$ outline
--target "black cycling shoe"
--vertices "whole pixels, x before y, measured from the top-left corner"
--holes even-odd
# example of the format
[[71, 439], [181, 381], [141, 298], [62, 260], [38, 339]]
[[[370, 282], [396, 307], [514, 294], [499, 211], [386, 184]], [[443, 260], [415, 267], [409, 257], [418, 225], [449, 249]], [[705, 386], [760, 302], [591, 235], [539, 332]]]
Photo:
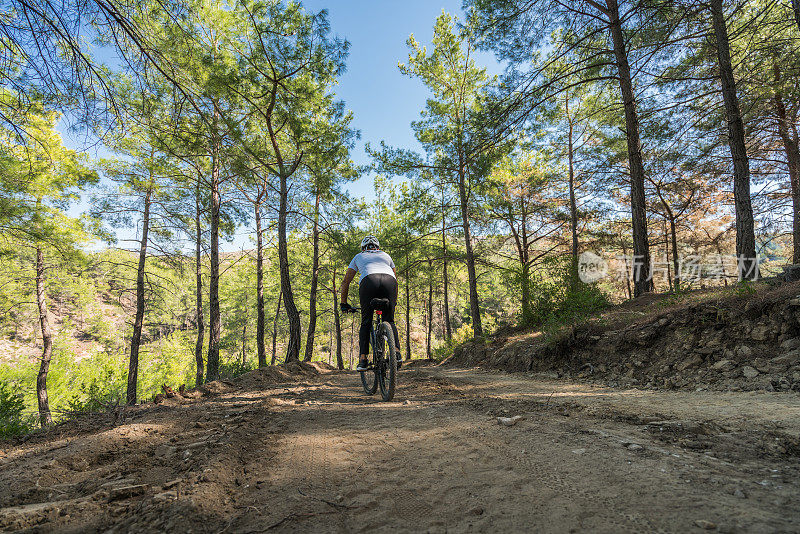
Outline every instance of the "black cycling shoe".
[[359, 362], [356, 368], [357, 371], [365, 371], [369, 369], [370, 367], [369, 360], [367, 359], [363, 359], [365, 360], [359, 360]]
[[397, 369], [401, 368], [402, 364], [402, 356], [399, 348], [397, 348], [396, 351]]

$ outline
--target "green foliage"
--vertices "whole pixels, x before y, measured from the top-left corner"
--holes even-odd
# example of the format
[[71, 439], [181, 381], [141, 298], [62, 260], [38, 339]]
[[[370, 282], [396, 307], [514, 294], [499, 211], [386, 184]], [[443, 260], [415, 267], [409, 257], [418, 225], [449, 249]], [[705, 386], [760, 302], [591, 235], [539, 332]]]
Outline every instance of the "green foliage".
[[104, 344], [107, 350], [111, 349], [114, 345], [112, 340], [115, 334], [113, 326], [99, 310], [95, 310], [91, 314], [87, 321], [86, 333], [95, 339]]
[[675, 292], [668, 295], [656, 303], [656, 306], [660, 308], [668, 308], [678, 304], [685, 300], [684, 297], [685, 293], [681, 291]]
[[108, 365], [109, 359], [103, 358], [93, 366], [85, 365], [85, 370], [89, 376], [85, 375], [81, 377], [81, 381], [74, 387], [77, 391], [73, 392], [72, 397], [67, 400], [67, 411], [72, 414], [104, 411], [113, 406], [119, 405], [124, 399], [124, 382], [120, 379], [119, 370]]
[[564, 300], [555, 316], [558, 320], [570, 323], [577, 323], [602, 310], [610, 305], [607, 295], [600, 291], [596, 285], [590, 284], [582, 284], [574, 288], [570, 289], [567, 293]]
[[139, 398], [145, 399], [152, 396], [161, 391], [162, 384], [175, 388], [185, 384], [188, 387], [193, 387], [195, 378], [193, 362], [194, 344], [196, 332], [192, 330], [183, 332], [174, 332], [145, 347], [140, 351]]
[[231, 361], [220, 363], [220, 379], [232, 379], [254, 370], [257, 363], [251, 360], [251, 362], [247, 362], [243, 365], [240, 360], [231, 360]]
[[[124, 401], [126, 386], [127, 353], [109, 353], [101, 351], [76, 363], [73, 358], [59, 351], [55, 357], [50, 379], [50, 389], [53, 393], [54, 405], [70, 414], [74, 412], [103, 411]], [[140, 354], [140, 378], [138, 388], [139, 397], [143, 399], [152, 398], [165, 385], [176, 389], [181, 385], [193, 387], [195, 378], [193, 365], [194, 331], [172, 333], [145, 347]]]
[[[15, 117], [16, 126], [13, 130], [0, 129], [0, 174], [3, 178], [0, 184], [0, 195], [5, 205], [0, 218], [0, 235], [29, 244], [49, 244], [63, 255], [75, 253], [70, 247], [87, 240], [88, 235], [97, 231], [97, 221], [84, 217], [69, 217], [64, 210], [70, 203], [78, 199], [83, 189], [98, 182], [99, 176], [86, 165], [87, 157], [65, 147], [55, 125], [60, 121], [60, 113], [45, 109], [42, 103], [34, 100], [28, 110], [18, 112]], [[6, 92], [0, 92], [0, 103], [9, 96]]]
[[0, 439], [5, 439], [18, 436], [30, 432], [33, 428], [33, 418], [25, 415], [25, 406], [23, 395], [14, 391], [18, 386], [13, 383], [5, 381], [0, 381]]
[[559, 324], [571, 324], [579, 322], [608, 306], [609, 302], [607, 297], [595, 284], [574, 283], [569, 268], [569, 264], [564, 262], [549, 262], [550, 268], [545, 270], [532, 277], [530, 284], [531, 298], [530, 315], [522, 318], [524, 324], [531, 326], [539, 326]]
[[450, 341], [446, 341], [442, 344], [434, 349], [433, 354], [434, 359], [441, 360], [451, 355], [457, 346], [473, 338], [473, 330], [470, 324], [463, 324], [453, 332], [453, 336]]
[[48, 381], [54, 400], [54, 406], [68, 415], [76, 413], [103, 411], [110, 407], [118, 404], [124, 397], [126, 379], [125, 368], [125, 355], [98, 351], [87, 358], [78, 360], [71, 349], [67, 348], [62, 337], [56, 340], [53, 367]]
[[753, 295], [756, 291], [756, 289], [751, 281], [745, 280], [741, 280], [735, 287], [736, 295], [740, 297], [747, 297]]
[[551, 346], [556, 346], [569, 340], [572, 331], [569, 327], [586, 321], [591, 317], [608, 306], [607, 296], [594, 285], [582, 284], [574, 288], [567, 289], [562, 300], [554, 300], [548, 312], [545, 316], [544, 322], [540, 326], [545, 342]]
[[[87, 357], [78, 357], [67, 336], [62, 334], [55, 337], [52, 362], [48, 380], [48, 387], [54, 419], [68, 417], [76, 413], [105, 410], [116, 405], [124, 399], [126, 385], [127, 353], [123, 351], [113, 352], [98, 350]], [[141, 354], [140, 367], [139, 396], [143, 399], [151, 398], [160, 391], [163, 384], [176, 388], [183, 384], [190, 388], [194, 386], [194, 365], [193, 355], [195, 330], [183, 332], [176, 332], [147, 345]], [[34, 386], [38, 367], [35, 363], [17, 362], [10, 365], [0, 365], [0, 382], [26, 385], [19, 395], [28, 411], [35, 411], [36, 401]]]

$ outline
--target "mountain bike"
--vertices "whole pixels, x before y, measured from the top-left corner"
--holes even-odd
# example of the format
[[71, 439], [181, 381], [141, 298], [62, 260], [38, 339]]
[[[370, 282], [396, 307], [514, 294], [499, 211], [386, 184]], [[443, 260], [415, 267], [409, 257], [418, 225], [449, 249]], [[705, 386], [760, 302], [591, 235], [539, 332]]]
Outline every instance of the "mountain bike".
[[[374, 298], [370, 303], [375, 312], [375, 318], [373, 322], [370, 337], [373, 354], [373, 363], [364, 371], [360, 371], [363, 388], [366, 394], [374, 395], [379, 386], [384, 401], [391, 401], [395, 392], [397, 381], [397, 361], [396, 350], [397, 342], [390, 324], [383, 321], [383, 314], [391, 304], [388, 299]], [[350, 312], [355, 313], [361, 309], [353, 307]]]

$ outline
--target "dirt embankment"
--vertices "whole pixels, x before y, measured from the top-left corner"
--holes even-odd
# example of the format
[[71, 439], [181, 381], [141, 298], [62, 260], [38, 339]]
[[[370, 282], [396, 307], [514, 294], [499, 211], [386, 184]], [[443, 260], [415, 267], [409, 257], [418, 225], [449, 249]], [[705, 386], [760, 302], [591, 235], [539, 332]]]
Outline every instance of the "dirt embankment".
[[[133, 407], [121, 407], [106, 413], [89, 413], [13, 442], [0, 442], [0, 532], [33, 531], [42, 532], [123, 532], [208, 532], [210, 525], [218, 525], [219, 520], [210, 516], [207, 507], [196, 505], [219, 499], [224, 505], [232, 499], [225, 493], [240, 485], [235, 473], [242, 473], [244, 463], [271, 454], [269, 440], [253, 443], [275, 433], [274, 426], [263, 420], [252, 421], [253, 414], [296, 404], [294, 393], [317, 384], [334, 369], [325, 363], [294, 362], [289, 364], [258, 369], [234, 379], [211, 382], [191, 391], [166, 390], [152, 401]], [[203, 485], [213, 478], [225, 482], [220, 485]]]
[[449, 362], [455, 365], [481, 365], [510, 371], [545, 372], [573, 378], [597, 380], [609, 385], [635, 386], [659, 389], [686, 389], [800, 391], [800, 284], [794, 283], [749, 294], [702, 300], [696, 299], [685, 305], [643, 299], [638, 307], [636, 301], [611, 310], [601, 317], [548, 336], [535, 332], [495, 338], [488, 343], [472, 342], [459, 347]]

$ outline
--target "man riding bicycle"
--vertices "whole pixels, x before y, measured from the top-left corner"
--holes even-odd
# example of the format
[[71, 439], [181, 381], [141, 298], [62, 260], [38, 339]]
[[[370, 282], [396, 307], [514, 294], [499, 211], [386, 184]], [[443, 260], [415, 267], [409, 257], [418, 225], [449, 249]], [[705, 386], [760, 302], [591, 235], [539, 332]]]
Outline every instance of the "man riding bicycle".
[[[359, 334], [359, 361], [357, 371], [364, 371], [368, 369], [369, 342], [372, 325], [372, 319], [374, 311], [371, 305], [372, 300], [378, 298], [388, 299], [391, 303], [388, 309], [383, 312], [383, 321], [390, 323], [397, 344], [399, 344], [399, 336], [394, 320], [394, 313], [396, 305], [398, 289], [395, 265], [390, 256], [380, 249], [379, 241], [375, 236], [367, 235], [361, 242], [361, 252], [354, 257], [350, 263], [344, 278], [340, 292], [341, 296], [341, 311], [346, 312], [355, 311], [347, 302], [348, 293], [350, 284], [357, 272], [361, 274], [359, 284], [359, 298], [361, 306], [361, 324]], [[397, 351], [398, 366], [401, 360], [399, 345]]]

